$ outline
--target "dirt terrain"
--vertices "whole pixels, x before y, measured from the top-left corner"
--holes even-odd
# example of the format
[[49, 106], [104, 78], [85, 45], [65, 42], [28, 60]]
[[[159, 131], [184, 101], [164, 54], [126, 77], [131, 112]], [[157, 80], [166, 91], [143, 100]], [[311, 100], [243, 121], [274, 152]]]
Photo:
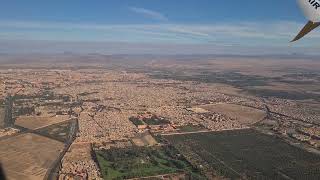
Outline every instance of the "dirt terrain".
[[60, 142], [41, 136], [34, 134], [23, 134], [7, 139], [0, 141], [0, 156], [1, 162], [3, 166], [8, 179], [13, 180], [20, 180], [22, 179], [29, 180], [43, 179], [48, 169], [52, 163], [63, 149], [64, 148], [64, 144]]
[[68, 120], [68, 117], [66, 116], [57, 116], [51, 117], [33, 116], [22, 116], [18, 118], [17, 119], [15, 122], [16, 125], [26, 128], [34, 130], [37, 129], [50, 125], [62, 122]]
[[204, 109], [209, 111], [218, 113], [223, 114], [227, 116], [235, 119], [241, 123], [241, 124], [248, 125], [253, 124], [262, 120], [266, 117], [266, 113], [265, 111], [249, 107], [232, 104], [228, 104], [223, 103], [219, 104], [212, 104], [200, 106], [198, 106]]

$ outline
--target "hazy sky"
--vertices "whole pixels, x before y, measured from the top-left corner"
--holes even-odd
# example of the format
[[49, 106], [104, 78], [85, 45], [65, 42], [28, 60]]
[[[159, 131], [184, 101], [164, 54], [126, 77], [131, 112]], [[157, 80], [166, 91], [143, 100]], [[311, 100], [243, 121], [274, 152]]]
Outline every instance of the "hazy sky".
[[[292, 53], [315, 52], [320, 47], [317, 42], [320, 38], [320, 33], [315, 31], [302, 40], [294, 44], [288, 42], [300, 31], [306, 21], [300, 12], [294, 0], [243, 0], [239, 1], [231, 0], [55, 0], [51, 1], [37, 0], [1, 0], [0, 9], [0, 52], [13, 51], [33, 52], [50, 51], [81, 51], [86, 50], [86, 46], [90, 45], [90, 51], [103, 52], [106, 45], [113, 50], [105, 50], [106, 53], [132, 53], [145, 53], [144, 48], [155, 48], [151, 52], [156, 53], [161, 46], [161, 53], [172, 52], [177, 48], [177, 53], [210, 53], [214, 54], [225, 53], [221, 51], [227, 49], [235, 54], [240, 53]], [[121, 51], [117, 52], [120, 43], [126, 44]], [[183, 47], [188, 47], [187, 52], [182, 52]]]

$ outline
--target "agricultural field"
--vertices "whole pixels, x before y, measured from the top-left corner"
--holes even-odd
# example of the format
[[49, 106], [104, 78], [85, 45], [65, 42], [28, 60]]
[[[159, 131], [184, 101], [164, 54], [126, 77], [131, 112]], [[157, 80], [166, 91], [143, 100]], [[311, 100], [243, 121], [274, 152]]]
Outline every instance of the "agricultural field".
[[69, 140], [69, 136], [73, 134], [72, 130], [73, 131], [75, 131], [75, 122], [71, 120], [72, 121], [67, 121], [55, 124], [36, 130], [36, 132], [42, 135], [62, 142], [65, 143]]
[[223, 104], [212, 104], [199, 106], [202, 108], [209, 111], [218, 113], [223, 114], [234, 119], [235, 119], [241, 123], [241, 124], [248, 125], [252, 124], [259, 121], [263, 120], [266, 116], [267, 115], [265, 111], [249, 107], [233, 104], [221, 103]]
[[193, 165], [202, 167], [205, 171], [214, 171], [216, 177], [222, 177], [234, 179], [315, 179], [320, 179], [320, 156], [291, 145], [282, 140], [272, 136], [263, 134], [251, 129], [235, 130], [217, 132], [213, 132], [164, 136], [167, 141], [175, 146]]
[[33, 179], [42, 179], [45, 177], [46, 173], [63, 149], [64, 148], [64, 144], [58, 141], [53, 140], [45, 137], [30, 133], [25, 133], [0, 141], [0, 159], [6, 175], [8, 179], [26, 179], [24, 180]]
[[21, 116], [16, 119], [15, 124], [16, 125], [26, 128], [34, 130], [54, 124], [59, 123], [65, 121], [69, 119], [69, 116], [52, 116], [54, 117], [46, 116]]
[[100, 166], [102, 175], [103, 175], [104, 179], [124, 179], [144, 177], [161, 175], [166, 174], [179, 173], [183, 173], [188, 174], [194, 177], [194, 178], [203, 179], [203, 178], [196, 169], [195, 169], [181, 156], [177, 150], [170, 146], [166, 147], [135, 147], [123, 149], [114, 149], [98, 151], [96, 152], [96, 156]]

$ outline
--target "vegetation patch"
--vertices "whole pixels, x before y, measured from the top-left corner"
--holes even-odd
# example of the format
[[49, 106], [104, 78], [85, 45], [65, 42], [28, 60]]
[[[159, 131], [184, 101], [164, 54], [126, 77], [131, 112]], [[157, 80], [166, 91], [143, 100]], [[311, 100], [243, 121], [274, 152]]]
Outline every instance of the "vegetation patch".
[[149, 118], [143, 118], [143, 120], [146, 124], [151, 125], [161, 125], [170, 124], [170, 121], [162, 117], [159, 117], [155, 115], [154, 115]]
[[163, 137], [172, 144], [195, 166], [202, 166], [202, 170], [208, 172], [215, 171], [216, 177], [224, 177], [232, 179], [320, 179], [320, 170], [319, 168], [320, 156], [311, 153], [287, 143], [282, 140], [272, 136], [263, 134], [251, 129], [247, 129], [243, 130], [237, 130], [218, 132], [214, 132], [187, 134], [166, 136]]
[[134, 117], [130, 117], [129, 120], [136, 126], [140, 125], [144, 125], [144, 122], [142, 121], [138, 118]]
[[199, 179], [203, 178], [196, 169], [193, 168], [179, 153], [176, 149], [171, 146], [165, 147], [135, 147], [123, 149], [112, 149], [108, 150], [96, 151], [96, 156], [104, 179], [123, 179], [144, 177], [181, 172], [189, 174], [194, 177]]

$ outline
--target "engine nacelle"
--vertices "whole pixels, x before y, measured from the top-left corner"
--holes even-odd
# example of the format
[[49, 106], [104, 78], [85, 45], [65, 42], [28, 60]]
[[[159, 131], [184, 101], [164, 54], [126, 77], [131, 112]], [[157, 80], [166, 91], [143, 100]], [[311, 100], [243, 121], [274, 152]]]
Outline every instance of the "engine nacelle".
[[320, 0], [298, 0], [298, 3], [303, 12], [305, 16], [309, 21], [316, 22], [320, 22]]

